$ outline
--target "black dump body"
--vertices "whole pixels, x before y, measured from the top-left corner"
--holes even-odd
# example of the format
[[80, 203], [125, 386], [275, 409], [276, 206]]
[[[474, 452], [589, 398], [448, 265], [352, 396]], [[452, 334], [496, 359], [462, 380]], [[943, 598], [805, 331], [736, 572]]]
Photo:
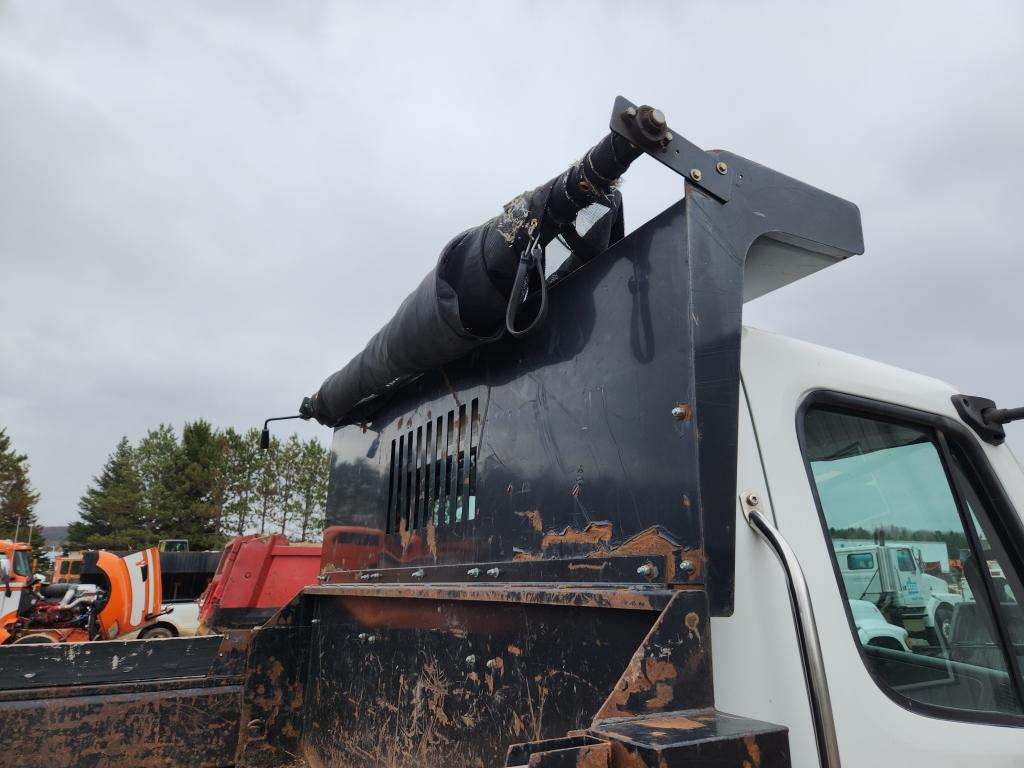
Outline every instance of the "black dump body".
[[[528, 336], [477, 337], [453, 357], [445, 349], [423, 370], [391, 368], [386, 348], [359, 359], [384, 364], [365, 382], [332, 379], [343, 394], [328, 408], [314, 397], [304, 412], [336, 426], [328, 503], [329, 555], [319, 585], [307, 588], [251, 638], [245, 667], [235, 763], [247, 766], [293, 765], [299, 757], [312, 766], [654, 766], [789, 765], [787, 729], [717, 711], [713, 692], [710, 617], [732, 612], [736, 505], [735, 477], [742, 302], [862, 250], [859, 212], [850, 203], [727, 152], [704, 152], [620, 97], [613, 110], [611, 132], [685, 177], [686, 197], [605, 250], [550, 284], [547, 318]], [[41, 728], [62, 715], [59, 707], [42, 717]], [[415, 345], [417, 329], [410, 324], [403, 345]]]

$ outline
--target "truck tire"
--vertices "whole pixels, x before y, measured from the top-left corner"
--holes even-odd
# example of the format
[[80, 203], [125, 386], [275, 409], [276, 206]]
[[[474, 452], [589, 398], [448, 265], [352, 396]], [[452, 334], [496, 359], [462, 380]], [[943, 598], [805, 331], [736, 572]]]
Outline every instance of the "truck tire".
[[12, 644], [51, 644], [56, 642], [53, 638], [48, 635], [40, 633], [32, 633], [24, 636], [14, 641]]
[[142, 631], [139, 635], [139, 639], [164, 639], [176, 637], [178, 633], [171, 627], [164, 624], [158, 624]]
[[892, 650], [904, 651], [906, 650], [896, 639], [888, 637], [881, 637], [877, 638], [874, 638], [868, 642], [869, 646], [884, 648]]
[[951, 640], [952, 632], [953, 607], [947, 603], [942, 603], [935, 611], [934, 617], [935, 631], [939, 635], [941, 640], [948, 642]]

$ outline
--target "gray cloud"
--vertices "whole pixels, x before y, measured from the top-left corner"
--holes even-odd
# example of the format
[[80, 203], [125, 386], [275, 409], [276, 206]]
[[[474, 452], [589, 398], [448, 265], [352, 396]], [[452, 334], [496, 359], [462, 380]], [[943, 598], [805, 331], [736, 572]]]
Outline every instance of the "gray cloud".
[[[56, 524], [74, 517], [76, 501], [122, 433], [135, 440], [153, 425], [199, 418], [243, 428], [295, 408], [301, 396], [357, 351], [419, 279], [451, 234], [492, 215], [503, 201], [553, 175], [603, 133], [614, 94], [656, 104], [697, 144], [728, 148], [859, 203], [869, 253], [748, 306], [749, 323], [939, 376], [1012, 406], [1024, 402], [1018, 293], [1024, 274], [1016, 227], [1024, 200], [1024, 58], [1017, 35], [1024, 16], [1018, 4], [932, 4], [893, 9], [890, 4], [837, 5], [677, 3], [344, 4], [340, 3], [36, 3], [25, 0], [0, 5], [0, 421], [30, 457], [43, 520]], [[679, 194], [678, 180], [652, 162], [633, 169], [625, 185], [628, 218], [635, 227]]]

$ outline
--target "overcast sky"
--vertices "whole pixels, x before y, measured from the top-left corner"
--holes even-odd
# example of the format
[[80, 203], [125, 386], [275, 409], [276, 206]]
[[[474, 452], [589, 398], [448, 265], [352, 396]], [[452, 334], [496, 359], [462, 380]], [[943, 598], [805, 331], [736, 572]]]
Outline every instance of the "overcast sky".
[[[295, 410], [302, 398], [358, 351], [420, 279], [450, 236], [495, 214], [503, 201], [554, 176], [604, 133], [615, 95], [662, 107], [674, 129], [705, 148], [726, 148], [856, 202], [862, 211], [868, 253], [748, 305], [745, 322], [934, 375], [1007, 406], [1024, 405], [1020, 299], [1024, 286], [1024, 5], [1017, 3], [867, 3], [577, 2], [428, 3], [224, 2], [0, 2], [0, 423], [29, 458], [43, 523], [60, 525], [75, 518], [77, 501], [122, 434], [135, 441], [152, 427], [202, 418], [241, 430]], [[642, 158], [624, 184], [628, 228], [636, 227], [679, 194], [679, 177]], [[327, 430], [302, 424], [300, 434], [328, 439]], [[1024, 426], [1008, 429], [1020, 455]]]

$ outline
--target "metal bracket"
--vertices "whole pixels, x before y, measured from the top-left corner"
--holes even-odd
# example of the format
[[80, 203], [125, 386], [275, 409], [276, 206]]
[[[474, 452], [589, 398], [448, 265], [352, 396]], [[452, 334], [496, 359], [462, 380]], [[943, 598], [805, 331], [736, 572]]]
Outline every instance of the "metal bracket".
[[638, 107], [620, 95], [615, 102], [609, 126], [611, 130], [685, 178], [687, 182], [700, 188], [723, 202], [731, 200], [733, 181], [736, 171], [730, 168], [726, 162], [717, 160], [716, 156], [702, 149], [670, 129], [661, 111], [645, 105]]
[[741, 507], [745, 519], [750, 526], [755, 527], [751, 521], [751, 513], [757, 512], [764, 515], [761, 505], [760, 495], [753, 491], [745, 491], [740, 495]]
[[994, 401], [987, 398], [957, 394], [951, 398], [953, 404], [962, 420], [977, 433], [982, 440], [991, 445], [1001, 445], [1005, 440], [1005, 431], [1001, 423], [986, 418], [987, 413], [996, 410], [996, 405]]

